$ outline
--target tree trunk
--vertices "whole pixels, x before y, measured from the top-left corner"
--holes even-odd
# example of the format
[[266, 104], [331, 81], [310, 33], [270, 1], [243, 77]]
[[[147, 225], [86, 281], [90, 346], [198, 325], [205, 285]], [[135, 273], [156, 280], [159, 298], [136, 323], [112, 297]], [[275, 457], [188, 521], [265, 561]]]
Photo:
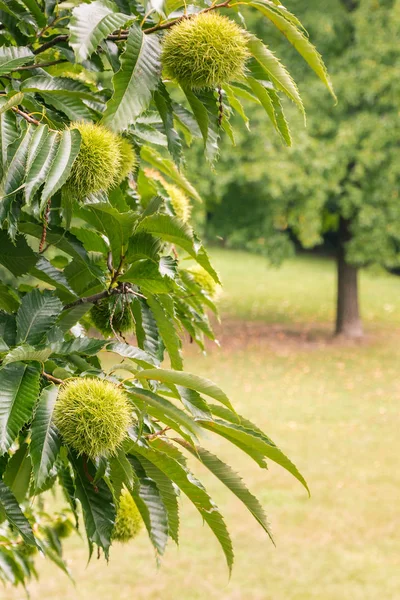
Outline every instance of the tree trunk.
[[358, 268], [347, 263], [345, 255], [345, 246], [352, 236], [349, 229], [349, 222], [341, 217], [339, 228], [339, 238], [337, 260], [337, 279], [338, 283], [337, 292], [337, 296], [336, 335], [341, 335], [350, 338], [360, 338], [363, 334], [363, 329], [359, 311], [358, 292]]

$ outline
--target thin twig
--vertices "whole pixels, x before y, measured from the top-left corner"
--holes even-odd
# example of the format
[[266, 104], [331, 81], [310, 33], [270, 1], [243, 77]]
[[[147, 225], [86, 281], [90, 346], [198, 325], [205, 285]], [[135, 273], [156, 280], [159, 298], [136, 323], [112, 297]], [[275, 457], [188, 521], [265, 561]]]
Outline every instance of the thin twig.
[[55, 377], [45, 372], [42, 372], [42, 376], [46, 378], [48, 380], [59, 385], [63, 384], [64, 382], [63, 380]]
[[68, 41], [69, 37], [68, 35], [64, 34], [60, 35], [58, 35], [47, 42], [46, 42], [40, 46], [40, 47], [33, 51], [33, 54], [37, 55], [41, 53], [59, 43], [60, 43]]
[[27, 113], [15, 106], [14, 105], [11, 109], [17, 114], [24, 118], [28, 123], [34, 124], [36, 125], [40, 125], [40, 121], [37, 120]]
[[163, 429], [153, 433], [143, 436], [145, 437], [150, 441], [157, 438], [158, 437], [164, 435], [167, 431], [171, 430], [171, 427], [168, 427], [168, 426]]
[[120, 288], [115, 288], [112, 290], [105, 290], [96, 294], [87, 297], [81, 298], [75, 301], [68, 304], [64, 305], [63, 310], [67, 310], [76, 306], [83, 304], [90, 303], [94, 304], [110, 295], [119, 294], [123, 293]]

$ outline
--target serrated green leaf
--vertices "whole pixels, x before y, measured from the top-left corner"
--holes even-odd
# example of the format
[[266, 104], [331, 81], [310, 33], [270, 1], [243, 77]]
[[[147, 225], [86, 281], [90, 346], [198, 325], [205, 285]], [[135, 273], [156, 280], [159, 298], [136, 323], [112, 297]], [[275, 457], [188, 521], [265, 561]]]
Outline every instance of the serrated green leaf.
[[176, 386], [182, 402], [186, 409], [193, 415], [195, 419], [206, 419], [211, 418], [211, 412], [206, 401], [201, 397], [199, 393], [194, 390], [180, 386]]
[[254, 450], [280, 465], [294, 476], [306, 489], [309, 494], [309, 489], [305, 480], [297, 468], [279, 448], [270, 440], [256, 431], [236, 424], [230, 423], [218, 419], [211, 421], [201, 421], [201, 426], [222, 436], [234, 443], [237, 440], [241, 445], [240, 447], [246, 446]]
[[191, 228], [178, 219], [164, 214], [155, 214], [144, 218], [139, 224], [135, 233], [146, 232], [151, 233], [167, 242], [174, 244], [182, 248], [193, 258], [214, 278], [217, 283], [220, 283], [218, 275], [210, 263], [207, 253], [202, 245], [198, 240], [194, 238]]
[[31, 429], [31, 453], [33, 468], [35, 485], [37, 489], [41, 488], [47, 479], [56, 460], [61, 446], [61, 441], [59, 437], [57, 429], [52, 421], [53, 413], [59, 390], [54, 384], [44, 388], [40, 395]]
[[40, 373], [37, 367], [20, 363], [14, 363], [0, 367], [0, 453], [5, 454], [15, 440], [22, 427], [31, 419], [33, 408], [39, 393], [39, 379]]
[[148, 258], [158, 263], [162, 244], [160, 240], [146, 233], [135, 233], [130, 237], [129, 242], [128, 249], [125, 256], [127, 263], [132, 263], [137, 260]]
[[248, 38], [248, 48], [254, 58], [265, 71], [268, 77], [272, 82], [276, 88], [282, 91], [299, 107], [300, 111], [304, 114], [304, 108], [302, 100], [296, 84], [289, 73], [284, 66], [270, 49], [260, 40], [251, 34]]
[[0, 246], [1, 250], [0, 255], [0, 264], [1, 264], [8, 269], [17, 277], [27, 273], [36, 263], [37, 257], [30, 247], [28, 245], [23, 235], [18, 236], [13, 244], [5, 231], [0, 231]]
[[48, 97], [48, 95], [65, 96], [69, 96], [91, 100], [96, 100], [96, 97], [87, 85], [79, 81], [66, 77], [53, 77], [37, 75], [24, 80], [21, 85], [21, 91], [39, 93], [45, 92]]
[[159, 38], [154, 34], [146, 35], [137, 24], [133, 24], [130, 28], [125, 50], [121, 57], [121, 68], [113, 77], [114, 94], [108, 103], [103, 118], [103, 123], [112, 129], [118, 131], [123, 130], [135, 122], [136, 118], [147, 108], [151, 100], [153, 90], [157, 87], [160, 76], [160, 56], [161, 50]]
[[283, 12], [278, 7], [270, 6], [265, 2], [252, 0], [246, 4], [257, 9], [269, 19], [295, 48], [325, 85], [336, 100], [336, 97], [324, 63], [320, 54], [306, 36], [300, 27], [298, 21], [294, 22], [290, 17], [290, 13], [286, 14], [287, 11]]
[[33, 62], [34, 58], [34, 54], [29, 48], [22, 46], [2, 46], [0, 49], [0, 75], [10, 73], [14, 69], [20, 66]]
[[[112, 494], [104, 480], [100, 480], [95, 487], [92, 482], [95, 475], [95, 467], [89, 460], [85, 466], [85, 458], [77, 456], [71, 453], [70, 458], [74, 469], [75, 477], [76, 496], [79, 500], [82, 506], [83, 513], [86, 532], [89, 541], [96, 544], [104, 550], [105, 557], [108, 558], [112, 532], [114, 526], [116, 514], [115, 507]], [[89, 482], [88, 473], [91, 480]]]
[[46, 104], [54, 107], [58, 111], [65, 114], [70, 121], [79, 121], [83, 120], [88, 121], [92, 121], [94, 117], [93, 113], [80, 98], [79, 93], [78, 95], [74, 94], [71, 95], [65, 94], [61, 91], [52, 94], [42, 91], [40, 93]]
[[39, 279], [53, 286], [61, 292], [60, 296], [67, 301], [72, 301], [77, 297], [67, 280], [62, 271], [54, 267], [45, 257], [41, 256], [34, 267], [30, 270], [30, 274]]
[[148, 369], [142, 371], [137, 374], [137, 379], [155, 380], [170, 384], [180, 385], [204, 394], [217, 400], [232, 410], [234, 410], [227, 396], [218, 386], [208, 379], [192, 374], [184, 372], [164, 369]]
[[29, 455], [29, 448], [28, 444], [24, 443], [18, 449], [8, 462], [3, 479], [5, 484], [7, 485], [14, 495], [18, 503], [23, 502], [29, 489], [32, 469], [31, 459]]
[[[212, 116], [203, 102], [199, 94], [184, 86], [181, 86], [184, 93], [189, 103], [202, 135], [204, 143], [205, 154], [210, 163], [214, 163], [218, 156], [219, 150], [218, 144], [219, 136], [217, 129], [217, 117], [215, 117], [215, 122], [213, 122]], [[203, 92], [203, 94], [213, 94], [212, 90], [211, 92]], [[211, 102], [216, 105], [214, 97]]]
[[43, 348], [36, 348], [27, 344], [18, 346], [13, 349], [4, 357], [3, 361], [3, 365], [9, 364], [15, 362], [26, 361], [30, 361], [45, 362], [49, 357], [51, 353], [51, 348], [47, 347]]
[[46, 334], [53, 326], [57, 318], [61, 313], [63, 306], [59, 299], [51, 292], [46, 290], [41, 292], [36, 288], [24, 296], [17, 314], [17, 339], [18, 343], [25, 343], [33, 345], [39, 344], [44, 338]]
[[278, 97], [274, 90], [267, 89], [258, 81], [252, 77], [247, 77], [246, 79], [254, 93], [257, 96], [276, 130], [281, 136], [283, 141], [289, 146], [291, 146], [291, 138], [286, 120], [283, 114], [282, 108]]
[[33, 131], [32, 127], [29, 124], [21, 135], [9, 148], [12, 154], [8, 165], [6, 169], [4, 169], [3, 178], [0, 184], [0, 201], [5, 197], [11, 195], [21, 188], [25, 177], [25, 168], [29, 146]]
[[[160, 493], [155, 482], [149, 478], [144, 476], [136, 470], [136, 475], [138, 479], [138, 486], [132, 487], [129, 491], [136, 504], [143, 519], [151, 541], [158, 555], [163, 556], [168, 540], [168, 514]], [[131, 462], [133, 457], [129, 457]]]
[[199, 446], [193, 447], [189, 444], [180, 440], [174, 440], [179, 443], [204, 464], [217, 478], [241, 500], [246, 507], [267, 533], [273, 543], [274, 542], [268, 521], [263, 508], [258, 500], [254, 495], [250, 493], [240, 476], [233, 471], [231, 467], [222, 461], [216, 456], [207, 450]]
[[117, 453], [117, 454], [109, 458], [110, 472], [110, 476], [114, 492], [116, 502], [118, 503], [124, 485], [129, 490], [133, 488], [136, 483], [136, 476], [129, 461], [126, 456], [124, 451], [121, 447]]
[[81, 137], [80, 132], [76, 129], [67, 129], [62, 132], [61, 142], [60, 140], [57, 152], [47, 176], [44, 188], [42, 192], [41, 201], [42, 206], [62, 187], [69, 177], [73, 163], [79, 152], [81, 141]]
[[170, 358], [171, 366], [172, 369], [183, 370], [183, 362], [181, 352], [181, 341], [177, 333], [173, 322], [170, 315], [165, 310], [161, 303], [155, 297], [150, 294], [147, 294], [147, 302], [152, 312], [156, 322], [159, 333], [163, 341]]
[[196, 479], [192, 473], [173, 457], [161, 452], [150, 449], [132, 443], [130, 451], [138, 455], [143, 456], [157, 467], [168, 477], [187, 495], [215, 535], [220, 543], [226, 558], [229, 570], [231, 570], [233, 562], [233, 552], [230, 537], [223, 518], [218, 509], [200, 482]]
[[112, 342], [107, 345], [106, 348], [107, 351], [115, 353], [123, 357], [128, 358], [142, 366], [157, 365], [160, 363], [155, 357], [140, 349], [131, 345], [120, 342]]
[[100, 203], [91, 205], [87, 208], [81, 210], [80, 214], [85, 220], [96, 228], [96, 230], [105, 234], [109, 240], [114, 261], [118, 264], [126, 246], [133, 232], [135, 222], [137, 221], [137, 215], [133, 210], [125, 213], [121, 213], [115, 208], [108, 204]]
[[75, 487], [74, 482], [72, 478], [71, 471], [69, 463], [63, 463], [58, 464], [57, 473], [58, 477], [63, 493], [74, 515], [76, 524], [76, 528], [78, 529], [78, 517], [77, 502], [75, 496]]
[[85, 249], [89, 252], [99, 252], [105, 254], [110, 250], [109, 246], [102, 235], [93, 229], [89, 229], [85, 227], [73, 227], [69, 229], [73, 235], [84, 245]]
[[177, 545], [179, 542], [179, 506], [178, 502], [179, 494], [179, 490], [165, 474], [157, 467], [143, 456], [137, 456], [146, 473], [156, 484], [167, 512], [168, 518], [168, 534], [175, 542]]
[[27, 174], [25, 184], [25, 196], [27, 204], [29, 205], [35, 193], [46, 180], [55, 157], [60, 141], [60, 137], [59, 132], [48, 132], [45, 139], [33, 161]]
[[108, 35], [122, 27], [131, 18], [129, 15], [118, 13], [118, 8], [115, 3], [108, 0], [97, 0], [88, 4], [81, 4], [75, 7], [72, 12], [72, 16], [69, 24], [70, 34], [69, 44], [74, 50], [77, 62], [83, 62], [93, 54], [99, 45]]
[[22, 512], [16, 499], [8, 487], [0, 479], [0, 503], [2, 506], [8, 520], [16, 529], [20, 534], [25, 543], [31, 546], [37, 546], [32, 529], [28, 521]]
[[167, 138], [168, 149], [173, 159], [178, 166], [181, 162], [182, 150], [181, 138], [174, 127], [174, 115], [171, 98], [164, 84], [160, 81], [157, 89], [154, 93], [154, 100], [158, 111], [161, 117], [164, 127], [165, 134]]
[[91, 308], [93, 305], [89, 303], [84, 303], [67, 310], [64, 310], [59, 318], [56, 323], [58, 328], [65, 333], [71, 329]]
[[7, 166], [8, 154], [8, 150], [11, 144], [18, 138], [19, 134], [16, 123], [16, 115], [11, 111], [1, 112], [1, 108], [7, 104], [8, 100], [2, 97], [0, 99], [0, 178], [3, 178], [3, 172]]
[[68, 356], [74, 353], [81, 354], [88, 356], [93, 356], [98, 354], [103, 348], [106, 343], [105, 340], [84, 337], [80, 337], [75, 339], [68, 341], [52, 346], [52, 350], [55, 354]]
[[16, 335], [16, 320], [15, 315], [8, 314], [0, 311], [0, 336], [9, 348], [10, 347], [15, 345]]
[[[0, 107], [0, 115], [14, 106], [16, 106], [22, 102], [24, 95], [24, 94], [20, 92], [18, 92], [9, 97], [2, 97], [0, 100], [1, 100]], [[0, 64], [0, 68], [1, 70], [1, 66]]]
[[18, 309], [20, 302], [18, 295], [13, 289], [0, 282], [0, 309], [4, 310], [9, 313], [14, 312]]
[[172, 288], [171, 280], [167, 277], [163, 276], [160, 272], [158, 265], [151, 260], [147, 259], [142, 259], [133, 263], [129, 269], [118, 279], [121, 281], [126, 281], [141, 287], [144, 293], [168, 294]]
[[127, 390], [133, 401], [140, 400], [140, 408], [142, 408], [150, 414], [167, 425], [171, 426], [175, 429], [177, 424], [185, 430], [191, 433], [195, 437], [201, 435], [201, 430], [193, 419], [167, 399], [150, 391], [135, 387], [130, 385]]

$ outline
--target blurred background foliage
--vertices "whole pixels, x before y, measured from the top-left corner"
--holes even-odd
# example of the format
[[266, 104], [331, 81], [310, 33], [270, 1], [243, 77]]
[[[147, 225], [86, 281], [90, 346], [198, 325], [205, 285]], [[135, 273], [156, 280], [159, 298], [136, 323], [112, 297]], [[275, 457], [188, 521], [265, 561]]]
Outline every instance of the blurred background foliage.
[[345, 249], [347, 262], [358, 267], [377, 263], [389, 268], [400, 266], [400, 210], [398, 183], [400, 177], [399, 112], [400, 83], [397, 72], [400, 56], [399, 40], [400, 26], [400, 2], [396, 0], [312, 0], [308, 1], [288, 0], [287, 8], [299, 16], [323, 56], [331, 74], [338, 102], [334, 107], [328, 94], [282, 36], [257, 17], [257, 13], [243, 12], [246, 22], [266, 43], [277, 49], [278, 58], [295, 65], [307, 113], [307, 129], [296, 126], [302, 117], [289, 101], [285, 107], [293, 132], [293, 147], [287, 150], [263, 118], [263, 110], [252, 103], [244, 104], [253, 125], [250, 133], [242, 128], [237, 132], [235, 147], [226, 139], [216, 171], [216, 177], [211, 177], [207, 166], [194, 155], [189, 158], [189, 167], [197, 173], [196, 182], [206, 200], [206, 206], [199, 209], [197, 216], [209, 240], [229, 247], [244, 248], [266, 255], [275, 265], [292, 255], [296, 247], [333, 251], [339, 245], [338, 232], [340, 217], [347, 222], [349, 231]]

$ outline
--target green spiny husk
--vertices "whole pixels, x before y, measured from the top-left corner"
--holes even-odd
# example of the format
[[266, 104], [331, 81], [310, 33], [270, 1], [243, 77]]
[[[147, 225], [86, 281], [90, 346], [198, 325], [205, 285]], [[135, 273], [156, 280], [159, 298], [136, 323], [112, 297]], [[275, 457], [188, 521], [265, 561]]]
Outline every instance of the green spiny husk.
[[127, 395], [114, 384], [106, 380], [91, 378], [73, 379], [61, 387], [54, 413], [54, 421], [66, 445], [71, 447], [80, 455], [85, 455], [92, 459], [101, 456], [114, 454], [117, 450], [126, 436], [126, 432], [131, 422], [131, 409]]
[[199, 265], [195, 265], [187, 269], [187, 272], [192, 276], [194, 280], [201, 288], [210, 298], [215, 298], [217, 295], [219, 287], [218, 285], [212, 277], [204, 268]]
[[118, 183], [124, 180], [134, 169], [137, 165], [138, 162], [137, 157], [131, 144], [126, 138], [120, 136], [119, 139], [120, 163], [120, 170]]
[[162, 184], [166, 190], [168, 194], [174, 211], [176, 216], [185, 223], [189, 221], [191, 214], [191, 205], [189, 199], [183, 191], [178, 187], [173, 185], [166, 182]]
[[114, 336], [117, 334], [131, 333], [134, 328], [134, 322], [129, 304], [129, 300], [125, 298], [121, 295], [110, 298], [106, 298], [94, 305], [90, 312], [90, 318], [93, 325], [99, 331], [106, 337]]
[[121, 495], [115, 524], [112, 536], [112, 539], [119, 542], [127, 542], [134, 538], [139, 532], [143, 523], [140, 513], [134, 501], [129, 492], [125, 489], [123, 489]]
[[207, 12], [181, 21], [170, 29], [164, 38], [162, 54], [162, 62], [166, 76], [185, 86], [195, 89], [208, 88], [219, 86], [241, 77], [244, 73], [246, 60], [249, 56], [246, 32], [230, 19], [213, 12]]
[[81, 135], [81, 145], [78, 155], [73, 164], [67, 184], [69, 191], [81, 201], [88, 196], [102, 190], [107, 191], [117, 183], [120, 179], [121, 166], [120, 137], [102, 125], [85, 122], [71, 123], [70, 129], [77, 129]]

